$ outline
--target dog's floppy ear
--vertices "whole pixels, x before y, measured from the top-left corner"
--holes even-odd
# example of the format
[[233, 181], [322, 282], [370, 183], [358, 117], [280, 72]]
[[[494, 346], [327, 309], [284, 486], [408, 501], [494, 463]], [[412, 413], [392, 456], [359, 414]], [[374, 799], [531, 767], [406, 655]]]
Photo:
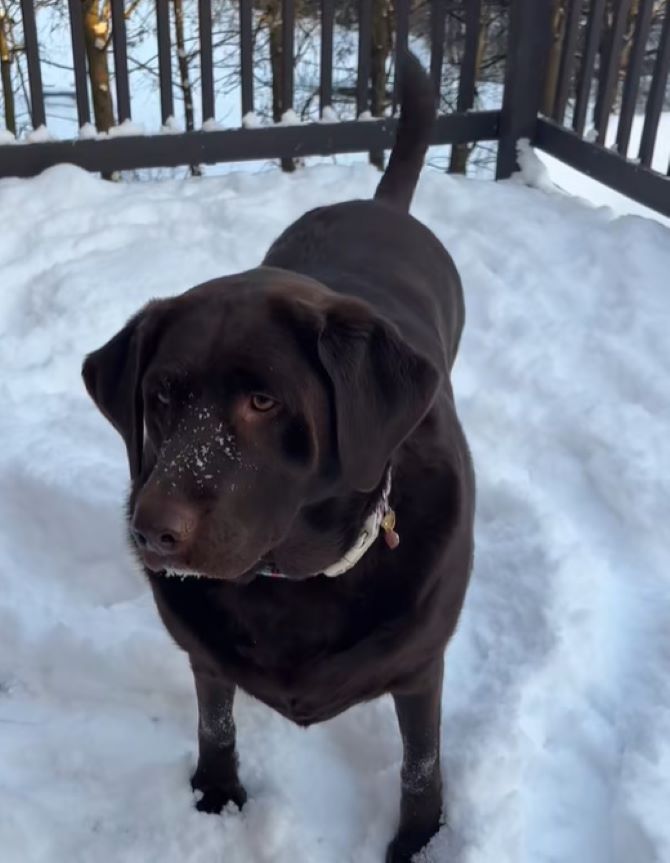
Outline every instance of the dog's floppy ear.
[[404, 341], [393, 325], [376, 316], [366, 304], [353, 300], [334, 300], [325, 314], [318, 344], [319, 357], [333, 384], [337, 417], [336, 421], [339, 455], [344, 475], [352, 487], [361, 491], [371, 491], [380, 483], [385, 466], [395, 448], [407, 437], [428, 411], [434, 398], [440, 379], [437, 369]]
[[136, 478], [141, 471], [142, 463], [144, 415], [141, 384], [143, 375], [155, 347], [157, 327], [150, 304], [138, 313], [107, 343], [87, 356], [83, 364], [82, 375], [88, 393], [101, 412], [120, 434], [126, 444], [131, 477]]

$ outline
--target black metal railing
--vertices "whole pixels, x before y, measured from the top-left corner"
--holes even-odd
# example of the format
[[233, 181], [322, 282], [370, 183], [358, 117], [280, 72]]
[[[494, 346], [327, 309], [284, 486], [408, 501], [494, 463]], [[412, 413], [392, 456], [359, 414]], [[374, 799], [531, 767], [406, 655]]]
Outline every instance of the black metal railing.
[[[659, 124], [664, 103], [670, 111], [669, 75], [670, 67], [670, 3], [657, 0], [617, 0], [613, 4], [602, 0], [565, 0], [564, 27], [559, 35], [560, 69], [555, 88], [546, 95], [532, 140], [538, 147], [583, 172], [624, 194], [670, 216], [670, 165], [652, 167], [658, 143]], [[636, 152], [631, 152], [631, 138], [636, 109], [640, 109], [641, 134]], [[646, 93], [641, 88], [644, 73]]]
[[[538, 147], [633, 198], [670, 216], [670, 184], [664, 168], [653, 168], [661, 112], [668, 99], [668, 74], [670, 67], [670, 0], [427, 0], [426, 24], [418, 37], [411, 28], [417, 5], [409, 0], [393, 0], [393, 25], [395, 58], [413, 38], [423, 38], [437, 95], [445, 85], [446, 21], [456, 18], [464, 39], [453, 110], [438, 115], [433, 143], [459, 145], [482, 141], [498, 141], [496, 177], [508, 177], [516, 168], [516, 149], [519, 138], [528, 138]], [[259, 9], [253, 0], [237, 0], [236, 16], [240, 102], [240, 127], [207, 131], [194, 129], [171, 135], [156, 134], [0, 144], [0, 176], [29, 176], [63, 160], [106, 175], [118, 170], [275, 158], [286, 160], [307, 155], [382, 151], [391, 147], [396, 121], [390, 116], [370, 120], [374, 0], [357, 0], [355, 20], [358, 41], [352, 102], [356, 118], [336, 123], [311, 121], [296, 125], [271, 123], [259, 128], [245, 128], [244, 120], [255, 112], [260, 85], [255, 72]], [[473, 111], [481, 69], [482, 16], [494, 6], [506, 24], [500, 78], [502, 108]], [[276, 120], [294, 107], [296, 56], [296, 5], [294, 0], [273, 0], [281, 34], [276, 46], [278, 80], [272, 83]], [[116, 124], [132, 119], [133, 86], [129, 66], [126, 14], [132, 0], [109, 0]], [[197, 80], [189, 98], [200, 95], [202, 122], [215, 120], [215, 69], [218, 47], [213, 41], [212, 0], [197, 0]], [[172, 26], [174, 0], [155, 0], [156, 66], [161, 119], [165, 125], [175, 113]], [[321, 119], [332, 105], [334, 89], [334, 54], [339, 6], [336, 0], [321, 0], [309, 8], [318, 17], [320, 42], [315, 86]], [[82, 0], [68, 0], [77, 120], [80, 128], [91, 122], [91, 71]], [[46, 114], [34, 0], [20, 0], [23, 55], [28, 81], [30, 119], [34, 130], [45, 124]], [[642, 106], [644, 115], [638, 153], [629, 154], [635, 114]], [[615, 140], [607, 141], [609, 117], [619, 116]], [[397, 105], [397, 79], [393, 80], [389, 101], [394, 111]]]

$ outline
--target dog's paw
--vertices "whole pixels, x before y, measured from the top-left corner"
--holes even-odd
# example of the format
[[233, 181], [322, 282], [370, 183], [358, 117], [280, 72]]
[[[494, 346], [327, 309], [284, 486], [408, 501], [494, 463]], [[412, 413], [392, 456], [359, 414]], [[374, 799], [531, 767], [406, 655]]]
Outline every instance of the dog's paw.
[[197, 793], [196, 807], [199, 811], [211, 814], [219, 814], [227, 804], [232, 802], [241, 810], [247, 799], [247, 792], [239, 782], [219, 786], [209, 783], [198, 782], [197, 775], [191, 781], [192, 790]]

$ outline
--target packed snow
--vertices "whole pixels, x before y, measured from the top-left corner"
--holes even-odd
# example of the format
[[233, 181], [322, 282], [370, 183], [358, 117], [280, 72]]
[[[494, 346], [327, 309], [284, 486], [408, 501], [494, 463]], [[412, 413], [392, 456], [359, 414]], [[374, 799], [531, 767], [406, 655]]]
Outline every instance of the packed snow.
[[[166, 635], [125, 545], [122, 504], [128, 476], [122, 442], [86, 397], [80, 378], [81, 357], [107, 339], [149, 297], [170, 295], [209, 278], [256, 265], [278, 232], [309, 207], [371, 193], [378, 178], [372, 167], [319, 166], [287, 175], [274, 171], [159, 183], [111, 184], [64, 165], [31, 180], [0, 180], [0, 369], [0, 855], [4, 863], [219, 863], [379, 863], [396, 824], [401, 750], [391, 699], [384, 698], [304, 731], [244, 694], [236, 701], [241, 775], [251, 797], [245, 809], [211, 816], [196, 812], [188, 781], [196, 756], [196, 707], [187, 661]], [[452, 252], [463, 277], [468, 319], [454, 380], [459, 410], [472, 447], [478, 477], [477, 550], [473, 579], [459, 629], [447, 653], [443, 730], [446, 823], [424, 855], [425, 863], [654, 863], [670, 860], [670, 628], [670, 339], [670, 230], [656, 222], [592, 207], [555, 192], [531, 189], [516, 180], [498, 184], [424, 171], [414, 209]]]

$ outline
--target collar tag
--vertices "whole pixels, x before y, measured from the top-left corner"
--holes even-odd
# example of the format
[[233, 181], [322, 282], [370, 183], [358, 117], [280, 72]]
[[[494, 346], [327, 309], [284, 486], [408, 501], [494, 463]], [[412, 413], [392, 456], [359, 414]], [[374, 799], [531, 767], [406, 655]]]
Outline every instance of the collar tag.
[[384, 532], [384, 536], [387, 546], [392, 550], [398, 547], [400, 540], [399, 534], [395, 531], [396, 521], [395, 511], [391, 509], [388, 509], [381, 522], [381, 527]]

